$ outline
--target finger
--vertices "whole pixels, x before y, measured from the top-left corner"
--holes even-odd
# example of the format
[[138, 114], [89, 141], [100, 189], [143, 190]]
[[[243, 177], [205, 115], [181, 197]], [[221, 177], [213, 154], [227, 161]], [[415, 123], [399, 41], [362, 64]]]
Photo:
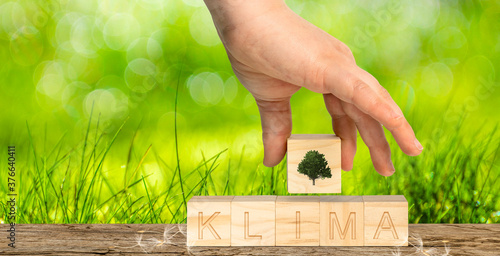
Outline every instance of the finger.
[[358, 129], [363, 140], [369, 149], [371, 158], [376, 171], [383, 176], [390, 176], [396, 171], [391, 160], [391, 152], [382, 127], [380, 123], [365, 113], [364, 113], [352, 104], [343, 102], [342, 105], [346, 114], [354, 121]]
[[259, 110], [261, 118], [262, 131], [264, 150], [264, 158], [263, 162], [265, 166], [271, 167], [280, 163], [286, 153], [287, 145], [287, 138], [290, 136], [292, 128], [292, 123], [290, 103], [290, 99], [275, 100], [274, 101], [257, 99], [256, 100]]
[[356, 143], [357, 139], [357, 130], [355, 124], [349, 116], [347, 116], [342, 107], [340, 100], [332, 94], [323, 94], [326, 107], [328, 111], [332, 118], [333, 129], [336, 135], [341, 138], [341, 164], [343, 170], [348, 171], [353, 168], [353, 162], [357, 147]]
[[387, 91], [370, 75], [359, 67], [342, 69], [334, 68], [327, 68], [325, 71], [324, 84], [325, 90], [333, 94], [343, 101], [355, 105], [358, 109], [372, 117], [386, 127], [393, 135], [403, 152], [409, 155], [419, 155], [423, 149], [417, 139], [411, 127], [405, 118], [401, 110], [392, 99]]
[[420, 143], [416, 137], [413, 130], [411, 126], [405, 118], [402, 112], [390, 95], [389, 92], [378, 83], [377, 79], [363, 69], [359, 68], [361, 75], [365, 81], [381, 88], [381, 97], [390, 102], [397, 107], [402, 116], [401, 124], [392, 128], [385, 126], [389, 130], [404, 153], [414, 156], [415, 155], [419, 155], [423, 149], [422, 145]]

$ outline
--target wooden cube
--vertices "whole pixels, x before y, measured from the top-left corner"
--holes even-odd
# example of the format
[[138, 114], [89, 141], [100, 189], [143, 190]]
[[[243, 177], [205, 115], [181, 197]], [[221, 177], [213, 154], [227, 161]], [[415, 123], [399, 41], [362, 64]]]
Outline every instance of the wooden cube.
[[319, 231], [320, 227], [319, 210], [319, 196], [278, 196], [276, 202], [276, 246], [319, 246]]
[[320, 230], [320, 246], [363, 246], [364, 242], [364, 234], [363, 230], [364, 226], [364, 209], [362, 196], [320, 196], [320, 221], [321, 225]]
[[364, 208], [364, 218], [365, 246], [408, 246], [408, 203], [403, 195], [383, 195], [381, 196], [363, 196]]
[[187, 246], [230, 246], [230, 241], [231, 237], [230, 233], [231, 229], [231, 202], [234, 196], [194, 196], [189, 201], [187, 205]]
[[275, 246], [275, 212], [276, 196], [235, 196], [231, 203], [231, 246]]
[[[287, 169], [288, 191], [290, 193], [341, 193], [341, 139], [335, 135], [329, 134], [292, 134], [287, 141]], [[331, 178], [317, 179], [313, 180], [307, 175], [299, 173], [298, 170], [299, 163], [303, 160], [307, 152], [311, 151], [315, 150], [324, 155], [332, 174]]]

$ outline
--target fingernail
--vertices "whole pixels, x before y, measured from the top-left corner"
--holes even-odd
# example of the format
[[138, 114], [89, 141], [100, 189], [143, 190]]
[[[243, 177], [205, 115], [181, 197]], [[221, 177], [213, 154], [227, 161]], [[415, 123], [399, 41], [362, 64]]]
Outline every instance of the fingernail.
[[419, 139], [415, 139], [414, 142], [415, 145], [417, 149], [422, 150], [423, 150], [423, 146], [421, 144], [418, 140]]
[[395, 173], [395, 168], [393, 163], [391, 159], [390, 161], [389, 159], [391, 168], [389, 171], [391, 172], [391, 175]]

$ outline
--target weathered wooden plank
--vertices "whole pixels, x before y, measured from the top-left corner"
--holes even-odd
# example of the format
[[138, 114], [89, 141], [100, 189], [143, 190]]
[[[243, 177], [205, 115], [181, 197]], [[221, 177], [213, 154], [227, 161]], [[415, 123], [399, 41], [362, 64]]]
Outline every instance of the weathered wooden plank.
[[[444, 255], [447, 249], [451, 255], [500, 255], [500, 224], [409, 224], [410, 239], [408, 247], [196, 247], [186, 248], [186, 225], [136, 224], [99, 224], [95, 225], [77, 224], [22, 224], [16, 226], [16, 249], [7, 246], [6, 231], [0, 240], [0, 255], [115, 255], [119, 254], [132, 255], [160, 254], [165, 255], [289, 255], [297, 254], [332, 255], [371, 255], [375, 254], [390, 255], [400, 252], [404, 255]], [[9, 225], [1, 224], [0, 230], [7, 230]]]

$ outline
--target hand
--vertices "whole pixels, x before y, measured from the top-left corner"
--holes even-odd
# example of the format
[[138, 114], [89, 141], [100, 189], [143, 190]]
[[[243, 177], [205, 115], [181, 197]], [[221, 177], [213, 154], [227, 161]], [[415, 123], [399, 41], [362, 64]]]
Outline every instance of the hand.
[[323, 94], [326, 107], [332, 118], [334, 133], [342, 139], [342, 170], [351, 170], [356, 149], [357, 129], [368, 147], [375, 168], [380, 175], [391, 176], [395, 170], [391, 160], [391, 151], [384, 134], [382, 124], [390, 131], [404, 153], [412, 156], [420, 154], [423, 148], [416, 138], [412, 129], [400, 109], [388, 93], [373, 76], [356, 65], [355, 60], [349, 48], [337, 39], [306, 21], [289, 9], [283, 1], [255, 0], [205, 0], [226, 50], [236, 76], [255, 98], [260, 111], [263, 135], [264, 155], [264, 166], [274, 166], [282, 160], [286, 152], [286, 140], [290, 136], [292, 128], [290, 97], [302, 87]]

